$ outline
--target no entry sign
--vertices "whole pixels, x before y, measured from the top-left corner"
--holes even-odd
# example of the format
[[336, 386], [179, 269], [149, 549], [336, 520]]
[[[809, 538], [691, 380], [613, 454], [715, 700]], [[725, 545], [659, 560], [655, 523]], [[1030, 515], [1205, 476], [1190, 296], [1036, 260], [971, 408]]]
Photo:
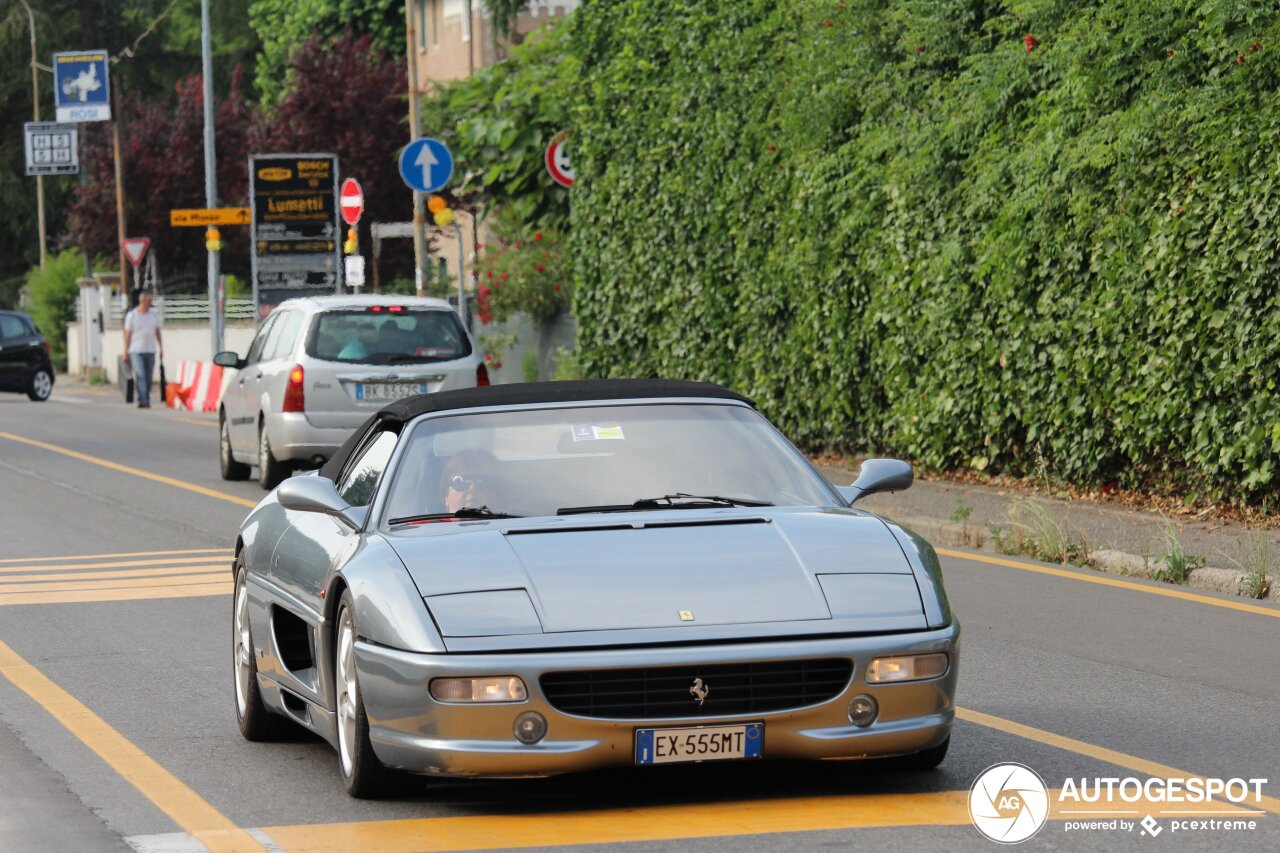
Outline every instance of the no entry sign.
[[340, 194], [340, 212], [343, 220], [350, 225], [355, 225], [361, 217], [364, 209], [364, 199], [362, 189], [358, 181], [353, 178], [347, 178], [342, 184]]

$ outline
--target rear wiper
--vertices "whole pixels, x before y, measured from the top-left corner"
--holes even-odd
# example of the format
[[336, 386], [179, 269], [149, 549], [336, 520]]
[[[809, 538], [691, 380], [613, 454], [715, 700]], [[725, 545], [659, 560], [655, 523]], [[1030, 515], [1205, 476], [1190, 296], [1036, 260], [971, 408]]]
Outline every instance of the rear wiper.
[[393, 525], [414, 522], [436, 521], [440, 520], [480, 518], [485, 519], [503, 519], [518, 518], [522, 516], [495, 512], [485, 506], [479, 507], [462, 507], [456, 511], [426, 514], [402, 517], [390, 519], [388, 523]]
[[557, 515], [616, 512], [659, 509], [702, 508], [720, 506], [742, 506], [755, 507], [772, 506], [772, 502], [712, 495], [696, 495], [685, 493], [676, 493], [654, 498], [643, 498], [629, 504], [569, 507], [557, 509]]

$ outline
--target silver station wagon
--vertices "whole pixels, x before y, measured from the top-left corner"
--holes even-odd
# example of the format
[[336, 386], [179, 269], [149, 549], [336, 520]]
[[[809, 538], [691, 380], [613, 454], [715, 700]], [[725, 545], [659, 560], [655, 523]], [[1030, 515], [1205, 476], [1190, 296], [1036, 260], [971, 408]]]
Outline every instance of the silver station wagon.
[[408, 774], [461, 777], [541, 776], [611, 766], [690, 762], [893, 757], [904, 768], [928, 770], [944, 759], [954, 719], [959, 637], [934, 550], [917, 535], [851, 504], [868, 493], [905, 489], [913, 482], [910, 466], [898, 460], [867, 460], [853, 486], [835, 489], [745, 398], [713, 384], [656, 380], [595, 380], [498, 386], [423, 395], [388, 405], [367, 421], [319, 471], [287, 479], [249, 514], [237, 535], [233, 621], [234, 709], [241, 731], [250, 740], [268, 740], [295, 724], [317, 733], [337, 748], [342, 779], [353, 797], [374, 797]]
[[257, 465], [262, 488], [272, 489], [298, 465], [323, 463], [370, 414], [391, 401], [416, 395], [489, 384], [486, 367], [471, 337], [448, 302], [432, 299], [373, 295], [318, 297], [287, 300], [272, 310], [243, 358], [231, 351], [216, 354], [215, 363], [236, 371], [225, 383], [219, 407], [221, 476], [227, 480], [244, 480]]

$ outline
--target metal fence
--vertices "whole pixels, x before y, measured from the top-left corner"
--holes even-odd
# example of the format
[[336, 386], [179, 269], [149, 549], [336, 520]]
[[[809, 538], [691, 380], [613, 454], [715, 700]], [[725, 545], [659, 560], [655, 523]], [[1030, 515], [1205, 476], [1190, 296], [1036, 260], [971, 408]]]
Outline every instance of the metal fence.
[[[194, 323], [209, 322], [210, 315], [208, 299], [194, 296], [158, 296], [153, 304], [163, 323]], [[227, 321], [248, 320], [257, 319], [252, 298], [226, 298], [225, 303], [225, 317]], [[122, 325], [124, 316], [127, 310], [123, 299], [113, 298], [110, 302], [110, 311], [103, 318], [107, 327], [118, 328]], [[78, 300], [76, 306], [76, 320], [80, 320], [81, 306]]]

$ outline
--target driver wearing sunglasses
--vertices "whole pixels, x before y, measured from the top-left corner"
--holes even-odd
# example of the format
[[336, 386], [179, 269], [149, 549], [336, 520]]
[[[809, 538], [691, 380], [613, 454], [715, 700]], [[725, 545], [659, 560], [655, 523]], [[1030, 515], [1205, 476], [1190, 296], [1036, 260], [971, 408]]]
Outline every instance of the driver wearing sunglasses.
[[469, 449], [455, 454], [446, 465], [442, 474], [441, 490], [444, 507], [447, 512], [456, 512], [465, 507], [472, 508], [486, 507], [494, 509], [491, 503], [496, 497], [494, 476], [497, 468], [497, 459], [485, 450]]

